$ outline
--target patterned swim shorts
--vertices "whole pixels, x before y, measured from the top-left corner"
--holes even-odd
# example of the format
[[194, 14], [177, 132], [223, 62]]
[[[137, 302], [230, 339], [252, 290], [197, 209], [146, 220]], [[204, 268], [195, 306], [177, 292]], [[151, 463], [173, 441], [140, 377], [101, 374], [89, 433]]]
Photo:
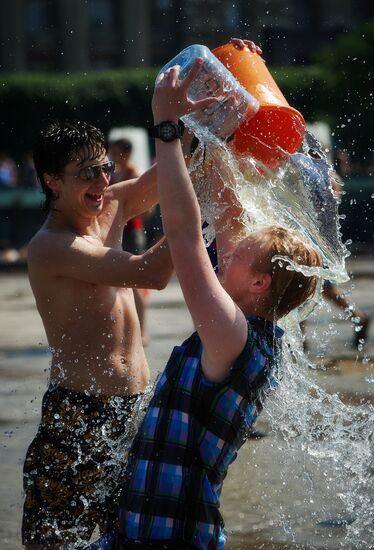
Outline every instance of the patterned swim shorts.
[[47, 390], [43, 398], [41, 420], [38, 431], [27, 452], [24, 467], [24, 484], [25, 498], [22, 531], [23, 544], [64, 544], [64, 548], [84, 548], [97, 525], [102, 533], [116, 526], [118, 488], [125, 470], [126, 456], [134, 431], [134, 420], [136, 405], [139, 401], [139, 395], [123, 396], [95, 396], [58, 387], [54, 387]]

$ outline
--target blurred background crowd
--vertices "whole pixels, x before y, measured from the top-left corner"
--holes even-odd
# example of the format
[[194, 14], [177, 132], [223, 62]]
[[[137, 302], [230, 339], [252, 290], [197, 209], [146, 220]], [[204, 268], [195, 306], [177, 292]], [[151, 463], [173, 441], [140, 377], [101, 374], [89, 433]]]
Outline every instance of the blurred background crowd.
[[[341, 207], [343, 239], [352, 239], [351, 251], [355, 254], [373, 254], [374, 225], [372, 211], [374, 192], [374, 158], [372, 92], [372, 69], [374, 62], [374, 8], [372, 3], [361, 0], [139, 0], [16, 0], [11, 3], [0, 1], [0, 246], [0, 265], [25, 261], [28, 241], [43, 222], [42, 199], [33, 166], [31, 153], [35, 132], [50, 117], [83, 119], [101, 128], [112, 143], [124, 137], [134, 146], [130, 162], [136, 174], [150, 166], [153, 153], [145, 128], [151, 124], [151, 99], [154, 80], [160, 68], [186, 46], [198, 43], [213, 48], [228, 41], [231, 36], [250, 38], [260, 45], [270, 70], [289, 103], [302, 113], [312, 129], [323, 126], [322, 134], [317, 131], [316, 136], [328, 149], [330, 160], [344, 184]], [[156, 209], [143, 223], [145, 244], [151, 243], [160, 231], [159, 213]]]
[[35, 171], [31, 153], [24, 155], [20, 163], [18, 163], [5, 151], [0, 151], [0, 191], [17, 187], [24, 188], [34, 188], [38, 187], [38, 182]]

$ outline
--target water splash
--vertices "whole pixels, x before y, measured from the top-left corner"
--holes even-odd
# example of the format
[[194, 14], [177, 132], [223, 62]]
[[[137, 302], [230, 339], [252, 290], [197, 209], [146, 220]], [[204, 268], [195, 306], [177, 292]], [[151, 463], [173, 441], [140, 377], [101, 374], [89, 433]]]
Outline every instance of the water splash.
[[299, 232], [308, 243], [318, 249], [323, 259], [323, 269], [314, 272], [325, 278], [340, 283], [350, 280], [345, 268], [345, 258], [350, 254], [341, 239], [341, 230], [337, 201], [331, 183], [331, 168], [321, 146], [311, 134], [307, 133], [303, 145], [303, 151], [288, 156], [288, 161], [283, 163], [276, 171], [272, 171], [260, 162], [248, 156], [241, 156], [235, 153], [230, 145], [219, 140], [206, 129], [197, 128], [194, 124], [192, 130], [198, 134], [201, 143], [191, 162], [190, 171], [199, 199], [203, 218], [209, 225], [206, 235], [208, 244], [214, 239], [214, 212], [211, 201], [211, 190], [212, 180], [218, 170], [226, 186], [233, 190], [244, 211], [243, 220], [249, 233], [264, 226], [279, 225]]
[[[374, 491], [372, 471], [373, 417], [374, 407], [368, 404], [355, 406], [343, 403], [337, 394], [330, 394], [325, 391], [308, 376], [309, 363], [302, 350], [297, 312], [286, 318], [282, 323], [287, 335], [287, 343], [285, 347], [282, 374], [282, 381], [278, 389], [265, 404], [272, 429], [281, 434], [287, 445], [288, 451], [283, 463], [282, 479], [286, 479], [292, 473], [294, 466], [293, 451], [301, 451], [308, 455], [311, 484], [309, 495], [315, 497], [314, 479], [325, 475], [341, 502], [342, 523], [346, 523], [346, 537], [341, 543], [341, 548], [371, 548], [373, 533], [373, 509], [370, 502]], [[329, 517], [329, 509], [320, 510], [322, 517]], [[319, 494], [317, 499], [323, 502], [323, 495]]]

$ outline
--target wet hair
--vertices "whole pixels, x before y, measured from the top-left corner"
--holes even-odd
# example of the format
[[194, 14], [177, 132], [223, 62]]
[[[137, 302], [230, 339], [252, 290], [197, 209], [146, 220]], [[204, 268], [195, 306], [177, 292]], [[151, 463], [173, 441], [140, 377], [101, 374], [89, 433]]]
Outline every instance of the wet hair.
[[289, 267], [290, 263], [286, 260], [271, 260], [276, 256], [282, 256], [301, 266], [320, 267], [322, 263], [319, 253], [300, 238], [297, 233], [282, 227], [269, 227], [258, 232], [256, 236], [262, 244], [263, 254], [253, 262], [252, 266], [256, 271], [271, 274], [272, 278], [269, 295], [266, 304], [274, 313], [276, 319], [281, 318], [299, 306], [315, 293], [318, 279], [316, 275], [308, 276]]
[[52, 201], [58, 198], [55, 194], [44, 181], [44, 173], [57, 177], [61, 175], [66, 165], [73, 160], [78, 160], [79, 164], [82, 164], [88, 160], [95, 160], [107, 152], [108, 148], [108, 144], [104, 134], [101, 130], [83, 121], [65, 120], [63, 121], [53, 120], [48, 122], [46, 126], [42, 128], [35, 142], [33, 152], [33, 159], [37, 176], [45, 195], [44, 210], [50, 210]]

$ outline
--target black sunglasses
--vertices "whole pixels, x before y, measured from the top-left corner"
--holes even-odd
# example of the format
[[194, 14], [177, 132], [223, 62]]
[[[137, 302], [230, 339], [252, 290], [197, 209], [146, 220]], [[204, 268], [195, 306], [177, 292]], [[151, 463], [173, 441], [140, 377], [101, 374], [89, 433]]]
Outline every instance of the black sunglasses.
[[115, 169], [115, 165], [114, 161], [108, 161], [107, 163], [88, 166], [81, 169], [75, 177], [79, 177], [82, 181], [89, 181], [98, 178], [103, 172], [109, 179], [113, 173]]

